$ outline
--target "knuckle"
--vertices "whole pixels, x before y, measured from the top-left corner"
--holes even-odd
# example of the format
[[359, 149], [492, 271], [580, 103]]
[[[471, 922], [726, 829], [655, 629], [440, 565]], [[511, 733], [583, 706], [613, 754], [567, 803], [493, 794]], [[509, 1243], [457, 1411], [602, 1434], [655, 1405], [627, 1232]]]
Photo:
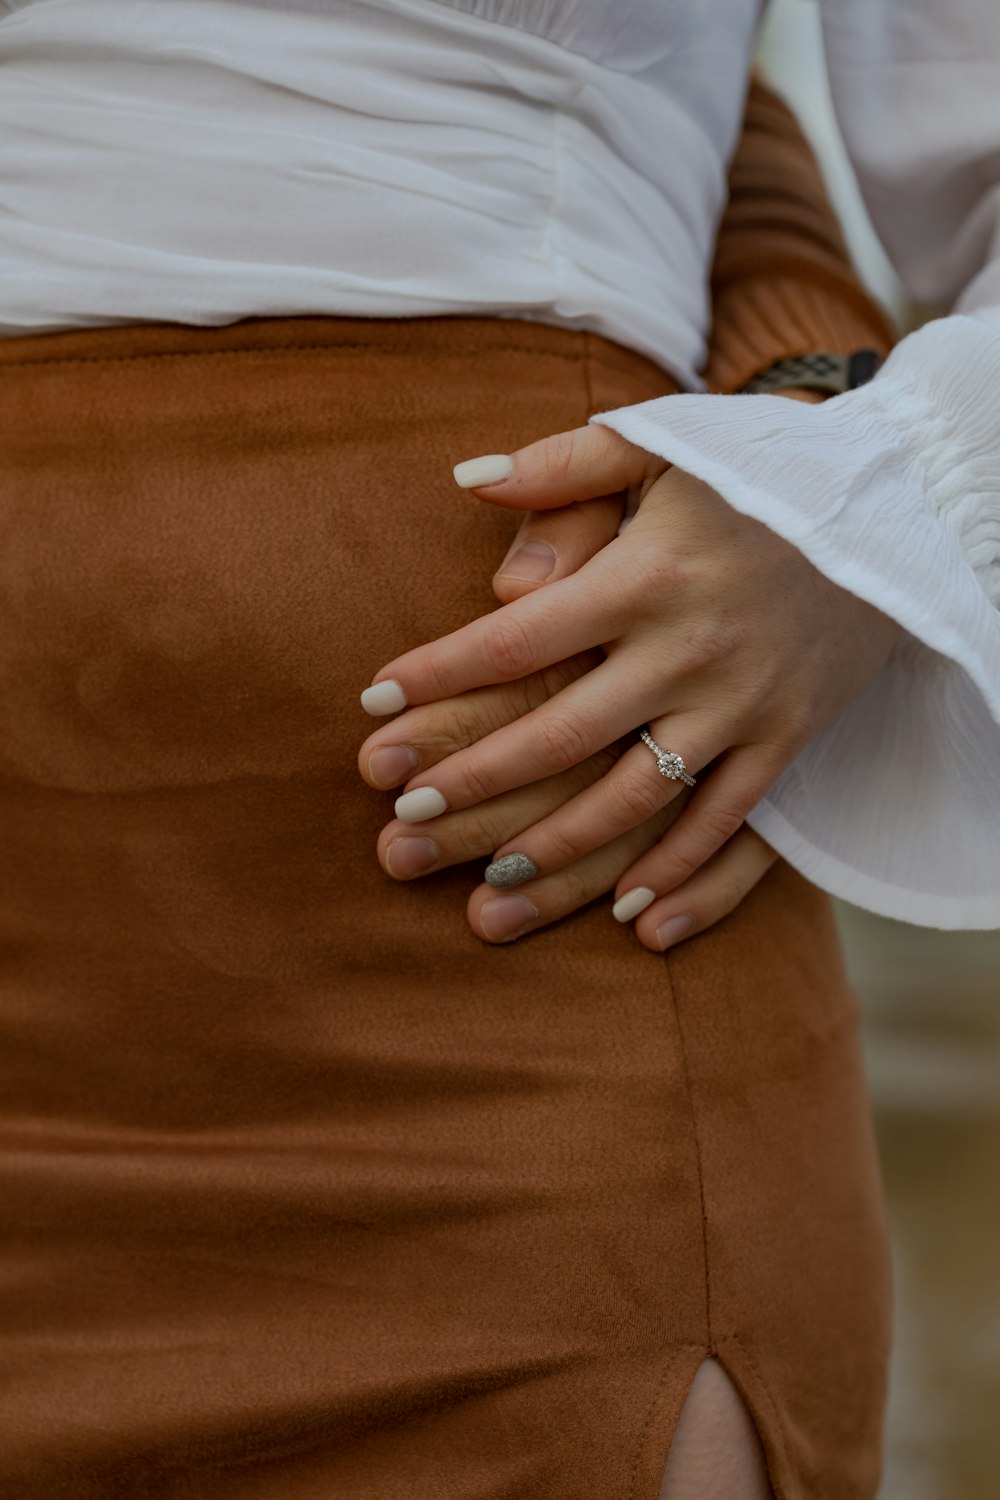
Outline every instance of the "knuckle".
[[702, 856], [693, 852], [673, 852], [672, 862], [665, 870], [664, 887], [668, 890], [673, 890], [683, 884], [695, 874], [701, 867], [703, 860]]
[[504, 843], [512, 830], [505, 826], [498, 812], [487, 807], [479, 807], [461, 814], [450, 831], [447, 840], [449, 852], [458, 858], [474, 858], [491, 853]]
[[496, 686], [472, 697], [465, 704], [461, 699], [455, 717], [461, 722], [469, 744], [476, 742], [522, 717], [529, 710], [530, 704], [524, 679]]
[[705, 808], [702, 814], [702, 821], [709, 834], [721, 844], [725, 842], [735, 834], [743, 824], [744, 816], [742, 810], [728, 805]]
[[781, 750], [785, 754], [795, 754], [816, 733], [817, 724], [822, 720], [822, 713], [817, 711], [815, 706], [804, 697], [800, 700], [783, 706], [783, 715], [784, 719]]
[[553, 434], [545, 444], [541, 457], [544, 478], [546, 482], [558, 486], [565, 484], [572, 476], [574, 453], [574, 441], [572, 432]]
[[665, 792], [648, 774], [645, 776], [623, 777], [616, 789], [616, 798], [623, 812], [635, 823], [643, 822], [659, 813], [663, 808]]
[[735, 652], [741, 638], [741, 630], [737, 623], [723, 618], [713, 618], [702, 622], [681, 637], [678, 643], [680, 653], [687, 670], [698, 670], [715, 663], [730, 659]]
[[[700, 823], [696, 837], [678, 838], [668, 834], [661, 846], [662, 853], [658, 873], [664, 891], [675, 890], [700, 873], [708, 860], [722, 841], [711, 828], [710, 819], [706, 816]], [[714, 888], [710, 886], [709, 902], [715, 902]], [[705, 838], [705, 828], [709, 828], [709, 839]], [[699, 883], [704, 890], [704, 881]]]
[[437, 701], [452, 697], [455, 691], [454, 684], [448, 680], [447, 671], [433, 656], [423, 666], [420, 688], [421, 696], [429, 701]]
[[571, 866], [561, 872], [554, 883], [557, 887], [554, 900], [550, 897], [549, 906], [555, 906], [559, 915], [564, 915], [577, 909], [595, 898], [601, 891], [596, 888], [597, 882], [587, 876], [585, 869]]
[[592, 748], [585, 728], [574, 713], [564, 710], [553, 711], [539, 718], [536, 728], [537, 741], [541, 760], [549, 771], [567, 771], [589, 757]]
[[489, 666], [501, 678], [519, 678], [527, 675], [534, 669], [536, 648], [533, 636], [523, 623], [514, 616], [506, 616], [502, 610], [490, 624], [485, 633], [483, 643], [484, 650]]
[[418, 725], [412, 738], [427, 753], [440, 759], [467, 748], [489, 731], [489, 726], [484, 725], [482, 713], [470, 712], [468, 708], [454, 703], [435, 704], [422, 725]]
[[579, 839], [556, 822], [544, 831], [547, 846], [546, 863], [554, 868], [565, 872], [580, 856], [582, 852]]
[[522, 704], [520, 711], [521, 715], [544, 706], [566, 683], [558, 682], [552, 677], [553, 668], [546, 668], [509, 685], [512, 693]]
[[718, 920], [732, 911], [740, 904], [748, 892], [747, 883], [734, 877], [726, 877], [720, 881], [718, 888], [713, 894], [712, 905], [714, 913], [709, 920]]
[[726, 660], [733, 656], [742, 642], [744, 631], [739, 621], [726, 615], [717, 615], [705, 624], [701, 633], [702, 649], [708, 652], [711, 660]]
[[593, 784], [602, 779], [613, 766], [618, 758], [605, 751], [601, 751], [587, 758], [565, 772], [561, 773], [560, 784], [568, 788], [571, 796], [590, 788]]
[[496, 685], [490, 691], [490, 707], [481, 711], [480, 716], [483, 722], [488, 721], [491, 730], [500, 728], [522, 717], [546, 701], [545, 696], [538, 691], [537, 674]]
[[632, 747], [634, 740], [630, 734], [627, 741], [619, 745], [603, 748], [595, 752], [590, 758], [589, 764], [595, 768], [590, 779], [596, 779], [604, 775], [614, 767], [621, 758], [625, 750]]
[[539, 693], [539, 704], [555, 696], [598, 664], [600, 659], [597, 653], [581, 653], [575, 656], [542, 668], [533, 680]]
[[497, 793], [490, 770], [478, 764], [474, 754], [462, 768], [462, 785], [466, 795], [465, 800], [472, 805], [485, 802]]
[[665, 597], [674, 597], [684, 587], [687, 577], [687, 567], [683, 560], [664, 547], [650, 547], [641, 558], [637, 559], [627, 586], [630, 598], [640, 614], [648, 613], [658, 616], [662, 608], [662, 602]]

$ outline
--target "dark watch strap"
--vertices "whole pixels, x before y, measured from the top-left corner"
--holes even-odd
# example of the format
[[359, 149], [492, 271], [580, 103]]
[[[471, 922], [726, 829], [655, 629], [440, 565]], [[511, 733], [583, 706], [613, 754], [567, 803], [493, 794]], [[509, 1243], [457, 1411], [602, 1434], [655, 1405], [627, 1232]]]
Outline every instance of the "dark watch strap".
[[751, 378], [742, 389], [742, 393], [775, 393], [783, 389], [796, 388], [814, 389], [830, 394], [839, 394], [863, 385], [873, 377], [883, 362], [882, 357], [873, 349], [860, 349], [847, 356], [819, 352], [783, 360]]

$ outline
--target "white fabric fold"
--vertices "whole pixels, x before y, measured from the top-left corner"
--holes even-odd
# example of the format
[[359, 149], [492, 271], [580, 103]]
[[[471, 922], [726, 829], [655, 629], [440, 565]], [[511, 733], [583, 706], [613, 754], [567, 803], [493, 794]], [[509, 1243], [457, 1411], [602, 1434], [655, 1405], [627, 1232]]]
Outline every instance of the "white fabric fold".
[[591, 419], [705, 481], [737, 509], [781, 534], [833, 581], [896, 619], [905, 630], [889, 661], [864, 692], [809, 742], [746, 820], [802, 874], [833, 894], [889, 917], [941, 928], [1000, 927], [1000, 400], [1000, 325], [988, 311], [935, 320], [902, 341], [870, 384], [817, 406], [769, 396], [677, 395], [597, 414]]
[[689, 56], [690, 19], [683, 9], [646, 0], [627, 21], [616, 4], [491, 0], [269, 0], [34, 0], [11, 11], [12, 0], [0, 0], [0, 337], [151, 320], [218, 326], [252, 316], [334, 315], [388, 318], [480, 313], [592, 330], [662, 363], [686, 389], [700, 390], [710, 303], [705, 271], [726, 193], [726, 165], [738, 132], [757, 0], [738, 0], [699, 19], [697, 56]]

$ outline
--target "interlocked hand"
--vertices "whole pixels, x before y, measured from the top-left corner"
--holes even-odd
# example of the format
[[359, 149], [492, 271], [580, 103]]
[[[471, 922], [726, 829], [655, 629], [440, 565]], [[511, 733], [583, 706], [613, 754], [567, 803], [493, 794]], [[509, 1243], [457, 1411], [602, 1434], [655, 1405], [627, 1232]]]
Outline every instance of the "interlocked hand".
[[[774, 856], [744, 825], [746, 815], [807, 741], [860, 693], [886, 660], [900, 631], [893, 620], [824, 577], [799, 551], [760, 523], [737, 512], [710, 487], [632, 445], [608, 428], [592, 425], [536, 442], [510, 456], [510, 477], [472, 487], [481, 500], [538, 512], [639, 491], [641, 504], [632, 522], [577, 569], [439, 640], [409, 652], [379, 670], [374, 682], [399, 684], [393, 706], [420, 705], [368, 740], [362, 752], [366, 767], [373, 748], [413, 743], [414, 713], [497, 685], [521, 683], [574, 660], [588, 664], [526, 711], [435, 760], [422, 760], [395, 809], [407, 832], [432, 838], [441, 821], [544, 782], [560, 799], [499, 845], [496, 859], [516, 851], [530, 858], [543, 881], [650, 824], [683, 794], [686, 800], [663, 837], [618, 875], [619, 916], [643, 912], [636, 931], [647, 947], [663, 949], [667, 920], [689, 915], [689, 933], [705, 925], [694, 883], [725, 866], [718, 888], [746, 889], [747, 871], [762, 871]], [[660, 746], [679, 754], [699, 783], [694, 793], [657, 773], [656, 761], [636, 732], [645, 723]], [[603, 770], [592, 758], [627, 745]], [[584, 787], [574, 780], [590, 762]]]

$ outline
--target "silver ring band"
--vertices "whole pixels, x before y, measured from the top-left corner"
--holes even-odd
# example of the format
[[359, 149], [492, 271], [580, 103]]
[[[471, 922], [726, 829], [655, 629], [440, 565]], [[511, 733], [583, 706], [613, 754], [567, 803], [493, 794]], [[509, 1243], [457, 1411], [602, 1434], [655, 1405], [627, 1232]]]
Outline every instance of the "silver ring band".
[[689, 774], [680, 755], [663, 749], [652, 737], [646, 728], [642, 728], [639, 732], [641, 739], [655, 755], [659, 773], [670, 779], [679, 780], [692, 787], [696, 784], [695, 778]]

